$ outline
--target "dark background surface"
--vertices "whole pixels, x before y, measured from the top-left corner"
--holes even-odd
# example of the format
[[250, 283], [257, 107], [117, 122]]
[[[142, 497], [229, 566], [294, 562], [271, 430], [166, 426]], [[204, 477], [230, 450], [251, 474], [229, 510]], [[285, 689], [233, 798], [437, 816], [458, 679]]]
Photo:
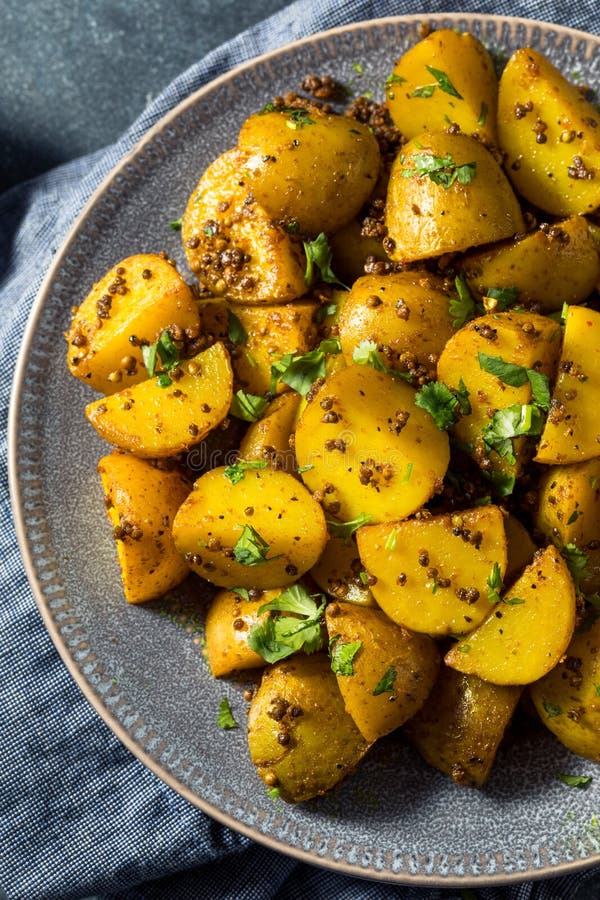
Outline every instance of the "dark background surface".
[[103, 0], [0, 0], [0, 191], [48, 169], [114, 141], [171, 79], [215, 47], [288, 4], [283, 0]]

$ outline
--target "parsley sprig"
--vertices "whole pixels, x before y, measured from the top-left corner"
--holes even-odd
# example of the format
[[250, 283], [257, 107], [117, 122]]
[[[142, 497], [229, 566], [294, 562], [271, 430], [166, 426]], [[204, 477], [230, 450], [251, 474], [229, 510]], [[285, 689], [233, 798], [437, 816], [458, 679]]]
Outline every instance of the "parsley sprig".
[[259, 623], [248, 633], [247, 645], [269, 663], [274, 663], [301, 649], [310, 654], [322, 648], [321, 616], [325, 608], [325, 596], [320, 594], [311, 595], [304, 586], [297, 584], [288, 588], [272, 601], [259, 607], [258, 615], [268, 612], [293, 614], [270, 616]]

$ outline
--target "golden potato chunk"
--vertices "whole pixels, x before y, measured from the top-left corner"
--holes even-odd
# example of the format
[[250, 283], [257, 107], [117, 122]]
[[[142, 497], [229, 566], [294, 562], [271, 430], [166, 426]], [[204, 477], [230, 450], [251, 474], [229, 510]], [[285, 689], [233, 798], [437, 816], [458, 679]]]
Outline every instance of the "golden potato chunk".
[[422, 132], [443, 132], [450, 123], [456, 123], [465, 134], [476, 134], [486, 143], [496, 143], [496, 118], [498, 85], [493, 61], [479, 40], [470, 34], [448, 29], [434, 31], [403, 54], [396, 64], [391, 75], [386, 82], [387, 105], [394, 123], [409, 140]]
[[135, 604], [158, 598], [181, 582], [189, 574], [189, 568], [176, 549], [171, 534], [171, 525], [177, 509], [187, 496], [192, 486], [179, 472], [159, 470], [147, 462], [127, 454], [114, 452], [100, 460], [98, 468], [105, 496], [106, 511], [112, 526], [117, 549], [125, 598], [130, 603]]
[[589, 628], [575, 634], [567, 650], [566, 658], [544, 677], [529, 688], [530, 695], [543, 723], [572, 752], [600, 763], [600, 692], [598, 688], [600, 681], [600, 620], [596, 620]]
[[536, 681], [553, 668], [566, 651], [574, 630], [576, 606], [575, 588], [566, 563], [555, 547], [551, 546], [537, 552], [533, 561], [480, 626], [451, 648], [445, 658], [446, 664], [462, 672], [476, 675], [495, 684], [523, 685]]
[[517, 192], [541, 209], [558, 216], [593, 212], [600, 204], [600, 130], [597, 126], [598, 114], [593, 105], [585, 99], [578, 87], [570, 83], [542, 54], [531, 48], [521, 48], [512, 55], [503, 71], [499, 85], [498, 110], [499, 145], [506, 156], [506, 170]]
[[174, 542], [194, 571], [218, 586], [266, 589], [290, 585], [313, 566], [323, 551], [327, 540], [327, 529], [322, 509], [302, 484], [290, 474], [267, 468], [247, 469], [242, 478], [232, 477], [228, 467], [211, 469], [196, 481], [192, 492], [177, 513], [173, 526]]
[[69, 344], [67, 363], [71, 373], [104, 394], [110, 394], [147, 379], [141, 347], [156, 342], [163, 331], [173, 326], [182, 334], [187, 328], [197, 332], [199, 321], [197, 303], [192, 291], [171, 263], [161, 256], [153, 254], [140, 254], [125, 259], [113, 268], [98, 282], [75, 312], [66, 338]]
[[368, 127], [352, 118], [336, 115], [327, 115], [315, 108], [297, 109], [283, 107], [254, 114], [245, 121], [239, 136], [239, 148], [248, 155], [245, 165], [251, 190], [256, 199], [275, 221], [288, 220], [295, 229], [308, 236], [315, 236], [321, 232], [333, 232], [351, 221], [372, 193], [379, 175], [380, 157], [378, 144]]
[[370, 746], [347, 713], [327, 656], [322, 653], [309, 656], [298, 656], [276, 664], [265, 671], [261, 684], [252, 701], [248, 719], [248, 739], [250, 755], [259, 775], [270, 788], [276, 787], [282, 799], [289, 802], [302, 802], [326, 792], [353, 770]]
[[546, 464], [573, 463], [600, 456], [600, 425], [598, 421], [598, 399], [600, 387], [600, 313], [583, 307], [572, 306], [567, 310], [564, 338], [558, 368], [558, 374], [552, 396], [551, 409], [542, 434], [535, 461]]
[[370, 588], [378, 604], [393, 621], [415, 631], [438, 635], [464, 633], [473, 630], [489, 613], [488, 581], [495, 563], [502, 577], [506, 569], [506, 540], [502, 513], [498, 507], [489, 505], [451, 515], [438, 515], [428, 519], [363, 526], [357, 532], [358, 550], [366, 571], [375, 581]]
[[444, 666], [425, 704], [404, 727], [404, 732], [428, 764], [448, 775], [459, 785], [482, 787], [489, 777], [498, 748], [522, 692], [522, 687], [491, 684], [471, 674], [463, 674]]
[[493, 156], [481, 143], [465, 135], [444, 133], [425, 133], [406, 144], [393, 163], [388, 189], [385, 218], [388, 234], [387, 253], [393, 260], [404, 261], [420, 260], [501, 240], [525, 229], [519, 204], [505, 175]]
[[368, 585], [365, 584], [363, 567], [354, 536], [347, 538], [331, 536], [320, 558], [309, 572], [319, 587], [332, 598], [363, 606], [377, 607], [377, 604]]
[[362, 234], [362, 225], [360, 221], [354, 220], [331, 236], [329, 243], [333, 255], [332, 260], [332, 268], [338, 278], [346, 285], [352, 285], [355, 280], [364, 274], [367, 257], [371, 257], [378, 261], [390, 260], [383, 248], [381, 240], [374, 237], [367, 237]]
[[374, 741], [399, 727], [421, 707], [430, 691], [438, 673], [440, 658], [435, 642], [427, 635], [416, 635], [393, 623], [381, 610], [358, 607], [350, 603], [333, 603], [326, 607], [326, 619], [332, 665], [346, 709], [367, 741]]
[[507, 566], [505, 576], [506, 583], [510, 583], [532, 559], [537, 549], [538, 549], [524, 525], [513, 514], [505, 514], [504, 523], [507, 542]]
[[284, 230], [273, 222], [271, 217], [253, 197], [246, 169], [248, 155], [236, 148], [221, 155], [209, 166], [189, 198], [182, 222], [182, 239], [189, 265], [201, 283], [212, 293], [240, 303], [284, 303], [302, 296], [306, 292], [304, 256], [301, 249]]
[[226, 417], [231, 403], [233, 378], [229, 356], [222, 343], [217, 343], [191, 360], [182, 363], [168, 376], [169, 386], [161, 387], [160, 378], [153, 378], [87, 405], [86, 417], [101, 437], [116, 446], [140, 457], [153, 458], [173, 456], [197, 444]]
[[308, 466], [302, 477], [310, 490], [323, 492], [325, 511], [343, 521], [353, 520], [363, 514], [378, 522], [406, 517], [415, 511], [432, 496], [437, 482], [444, 476], [449, 460], [448, 438], [445, 432], [439, 430], [428, 413], [415, 405], [415, 390], [410, 386], [368, 366], [351, 365], [326, 379], [325, 383], [301, 414], [296, 430], [295, 451], [300, 468]]
[[289, 443], [294, 430], [302, 396], [291, 390], [277, 397], [271, 402], [262, 418], [250, 425], [240, 445], [239, 455], [242, 460], [265, 460], [270, 467], [292, 473], [297, 469], [295, 454]]
[[213, 677], [220, 677], [248, 669], [265, 667], [266, 663], [264, 658], [250, 648], [247, 641], [248, 633], [265, 617], [259, 615], [258, 610], [265, 604], [279, 596], [281, 590], [275, 590], [260, 592], [258, 598], [253, 596], [246, 598], [231, 590], [220, 590], [215, 595], [208, 609], [205, 622], [206, 655]]
[[339, 321], [339, 336], [345, 358], [350, 365], [355, 350], [363, 340], [375, 342], [388, 368], [413, 373], [434, 379], [436, 375], [435, 361], [454, 332], [449, 306], [449, 297], [440, 281], [423, 269], [381, 276], [367, 275], [358, 279], [353, 285], [344, 304]]

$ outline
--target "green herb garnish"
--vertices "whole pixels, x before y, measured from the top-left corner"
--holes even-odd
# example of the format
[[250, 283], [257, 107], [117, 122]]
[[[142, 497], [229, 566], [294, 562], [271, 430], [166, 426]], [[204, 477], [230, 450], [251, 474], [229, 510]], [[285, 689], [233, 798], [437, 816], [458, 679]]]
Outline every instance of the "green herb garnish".
[[558, 705], [553, 704], [548, 701], [543, 701], [543, 708], [548, 718], [553, 718], [557, 716], [562, 714], [562, 708]]
[[355, 364], [362, 365], [368, 365], [378, 371], [389, 372], [388, 366], [382, 359], [376, 342], [367, 340], [363, 340], [353, 349], [352, 359]]
[[180, 231], [182, 227], [182, 218], [179, 218], [179, 219], [169, 222], [169, 228], [175, 231]]
[[228, 322], [228, 334], [229, 340], [237, 345], [244, 345], [247, 343], [248, 335], [239, 318], [229, 309], [227, 310]]
[[586, 788], [592, 781], [592, 776], [568, 775], [570, 774], [557, 773], [557, 778], [569, 787]]
[[327, 524], [329, 532], [332, 537], [338, 537], [347, 540], [351, 537], [358, 528], [368, 523], [372, 520], [372, 516], [363, 512], [353, 520], [346, 522], [336, 522], [331, 520], [327, 520]]
[[248, 525], [244, 525], [241, 534], [233, 548], [234, 557], [239, 564], [246, 566], [255, 566], [273, 561], [274, 560], [280, 558], [281, 555], [267, 559], [267, 553], [269, 552], [270, 546], [255, 529]]
[[455, 277], [455, 285], [458, 295], [458, 299], [451, 298], [449, 304], [449, 311], [452, 318], [454, 328], [458, 330], [463, 327], [468, 320], [476, 314], [476, 304], [468, 288], [466, 280], [462, 274]]
[[425, 385], [416, 393], [415, 404], [429, 413], [440, 430], [446, 430], [457, 422], [459, 418], [458, 412], [468, 408], [470, 412], [470, 405], [468, 401], [469, 394], [461, 378], [460, 398], [442, 382], [431, 382]]
[[537, 436], [541, 434], [543, 426], [543, 417], [537, 405], [529, 404], [517, 404], [495, 411], [490, 424], [486, 425], [482, 432], [484, 443], [488, 451], [494, 450], [500, 457], [505, 458], [511, 464], [515, 464], [514, 450], [512, 441], [514, 437], [525, 436]]
[[389, 534], [386, 540], [384, 547], [387, 550], [392, 551], [396, 550], [397, 544], [397, 533], [394, 528]]
[[354, 658], [362, 646], [362, 641], [343, 643], [336, 639], [330, 646], [331, 668], [334, 674], [341, 676], [351, 676], [354, 674], [353, 663]]
[[327, 238], [323, 231], [312, 241], [303, 241], [303, 245], [306, 257], [305, 283], [309, 289], [317, 279], [329, 284], [337, 284], [348, 290], [348, 289], [336, 276], [331, 267], [332, 258], [333, 254]]
[[376, 686], [373, 691], [373, 696], [377, 696], [383, 693], [392, 692], [394, 683], [397, 677], [397, 671], [393, 665], [388, 667], [388, 668]]
[[430, 74], [434, 77], [440, 90], [450, 95], [459, 99], [463, 99], [462, 95], [457, 91], [446, 73], [431, 66], [427, 65], [425, 67]]
[[235, 464], [226, 467], [223, 473], [226, 478], [234, 485], [245, 479], [245, 473], [247, 470], [258, 469], [265, 469], [267, 466], [267, 462], [263, 460], [252, 460], [248, 461], [242, 460], [237, 460]]
[[244, 600], [249, 601], [250, 599], [249, 591], [245, 588], [235, 587], [229, 590], [239, 596]]
[[487, 579], [488, 593], [488, 599], [490, 603], [495, 604], [501, 601], [500, 590], [502, 586], [503, 579], [500, 567], [498, 563], [494, 562], [492, 570]]
[[563, 557], [566, 561], [577, 590], [579, 590], [579, 584], [582, 577], [587, 574], [588, 556], [573, 543], [570, 542], [565, 545], [561, 552]]
[[277, 382], [282, 381], [304, 396], [308, 393], [316, 380], [325, 376], [326, 372], [326, 355], [336, 355], [341, 353], [341, 344], [337, 338], [329, 338], [320, 342], [319, 346], [315, 349], [302, 354], [286, 354], [277, 362], [271, 366], [271, 378], [270, 393], [275, 393]]
[[230, 414], [244, 421], [251, 422], [256, 422], [261, 418], [269, 405], [269, 401], [263, 397], [247, 393], [242, 390], [238, 390], [233, 396], [230, 408]]
[[414, 176], [421, 177], [429, 177], [435, 184], [440, 185], [445, 189], [449, 189], [455, 182], [465, 185], [469, 184], [474, 178], [476, 174], [476, 162], [457, 165], [450, 153], [443, 157], [436, 157], [429, 153], [413, 154], [411, 161], [415, 168], [405, 169], [402, 173], [402, 177], [406, 178]]
[[486, 289], [485, 296], [496, 301], [496, 305], [493, 311], [503, 311], [514, 304], [518, 298], [519, 292], [518, 288], [512, 287], [496, 288], [498, 287], [490, 287]]
[[486, 122], [488, 114], [488, 107], [484, 100], [482, 102], [480, 112], [480, 114], [478, 118], [477, 123], [480, 127], [484, 126]]
[[163, 372], [158, 376], [157, 381], [161, 387], [167, 387], [173, 382], [168, 374], [171, 369], [175, 368], [179, 360], [179, 352], [169, 332], [165, 330], [161, 334], [158, 340], [152, 344], [142, 346], [142, 358], [150, 379], [155, 375], [158, 361], [160, 361]]
[[223, 698], [220, 703], [217, 718], [217, 723], [218, 727], [224, 730], [229, 730], [237, 728], [238, 725], [233, 716], [229, 701], [227, 698]]
[[501, 357], [495, 357], [482, 353], [478, 353], [479, 366], [485, 371], [499, 378], [502, 382], [511, 386], [522, 386], [529, 381], [532, 391], [534, 403], [543, 410], [548, 411], [550, 407], [550, 394], [548, 377], [533, 369], [529, 369], [522, 366], [504, 361]]
[[[263, 622], [256, 625], [249, 633], [247, 639], [248, 646], [270, 663], [276, 662], [301, 649], [308, 653], [320, 650], [322, 646], [321, 618], [326, 602], [322, 594], [310, 595], [306, 588], [301, 585], [296, 584], [282, 592], [278, 597], [258, 609], [259, 616], [266, 612], [289, 613], [294, 614], [290, 616], [279, 615], [275, 617], [270, 616]], [[315, 602], [315, 598], [320, 599], [320, 606]]]

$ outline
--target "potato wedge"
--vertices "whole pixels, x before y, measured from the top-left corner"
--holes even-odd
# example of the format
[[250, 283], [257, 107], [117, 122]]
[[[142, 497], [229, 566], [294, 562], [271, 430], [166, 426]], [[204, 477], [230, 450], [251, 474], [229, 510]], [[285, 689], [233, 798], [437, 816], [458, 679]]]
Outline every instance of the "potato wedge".
[[323, 653], [309, 656], [297, 656], [268, 668], [253, 699], [248, 715], [248, 741], [251, 759], [268, 787], [277, 787], [281, 798], [289, 802], [302, 802], [326, 792], [353, 770], [370, 746], [347, 713], [327, 656]]
[[513, 54], [504, 68], [499, 85], [498, 110], [498, 130], [500, 147], [506, 156], [506, 170], [517, 192], [541, 209], [558, 216], [590, 213], [600, 206], [600, 130], [597, 126], [598, 112], [584, 97], [578, 87], [572, 84], [539, 52], [531, 48], [521, 48]]
[[227, 468], [221, 467], [207, 472], [196, 481], [193, 491], [179, 510], [173, 524], [173, 533], [176, 545], [194, 571], [218, 586], [266, 589], [290, 585], [313, 566], [323, 551], [327, 540], [327, 530], [323, 510], [298, 480], [285, 472], [266, 468], [247, 470], [241, 480], [233, 482], [226, 474]]
[[488, 586], [487, 581], [496, 562], [503, 576], [506, 569], [506, 541], [503, 516], [498, 506], [490, 505], [450, 515], [438, 515], [428, 519], [363, 526], [357, 532], [358, 549], [366, 572], [376, 580], [370, 588], [378, 604], [393, 621], [414, 631], [437, 635], [466, 633], [473, 630], [489, 614]]
[[360, 576], [364, 568], [359, 556], [358, 549], [354, 537], [346, 538], [331, 536], [328, 541], [320, 558], [310, 571], [310, 574], [320, 588], [331, 597], [361, 606], [378, 607], [369, 587]]
[[[532, 389], [529, 379], [519, 386], [511, 386], [484, 368], [479, 355], [484, 354], [527, 369], [531, 369], [553, 379], [560, 350], [560, 327], [555, 321], [539, 315], [502, 312], [481, 317], [470, 322], [453, 336], [447, 344], [438, 362], [438, 378], [456, 391], [459, 387], [461, 379], [469, 392], [471, 413], [462, 417], [452, 429], [454, 435], [485, 472], [518, 477], [524, 465], [535, 451], [535, 441], [527, 437], [517, 437], [512, 440], [513, 463], [509, 455], [502, 457], [496, 449], [487, 450], [482, 431], [495, 422], [491, 416], [495, 411], [530, 404], [532, 400]], [[538, 429], [533, 435], [536, 440], [539, 433]]]
[[451, 648], [445, 658], [446, 664], [459, 671], [476, 675], [495, 684], [522, 685], [537, 681], [556, 665], [567, 649], [574, 631], [576, 606], [575, 589], [566, 562], [552, 545], [536, 553], [533, 561], [480, 626]]
[[360, 221], [354, 220], [331, 236], [329, 243], [333, 254], [332, 268], [338, 278], [346, 285], [352, 285], [354, 281], [365, 273], [365, 264], [368, 258], [382, 262], [390, 260], [383, 248], [381, 241], [373, 237], [366, 237], [362, 235], [362, 226]]
[[522, 238], [472, 252], [465, 258], [462, 267], [470, 288], [485, 298], [489, 288], [516, 289], [518, 302], [539, 303], [543, 312], [559, 311], [564, 303], [574, 304], [586, 301], [600, 278], [600, 246], [586, 219], [581, 216], [573, 216], [551, 226], [545, 225]]
[[[326, 620], [332, 664], [347, 711], [367, 741], [374, 741], [399, 727], [417, 711], [425, 701], [437, 677], [440, 661], [437, 646], [429, 636], [414, 634], [394, 623], [380, 610], [358, 607], [351, 603], [336, 602], [326, 607]], [[341, 661], [344, 650], [349, 644], [355, 654], [350, 663]]]
[[538, 463], [551, 464], [563, 464], [579, 462], [600, 456], [600, 428], [597, 417], [600, 382], [600, 313], [584, 307], [572, 306], [567, 311], [562, 349], [558, 367], [558, 374], [552, 397], [551, 409], [542, 434], [535, 459]]
[[122, 261], [114, 267], [97, 283], [73, 315], [69, 332], [65, 335], [69, 346], [67, 361], [70, 372], [103, 394], [111, 394], [124, 388], [139, 383], [147, 378], [141, 348], [144, 343], [153, 344], [163, 331], [173, 327], [179, 332], [191, 331], [197, 334], [199, 323], [197, 303], [192, 291], [172, 264], [162, 256], [154, 254], [138, 254]]
[[306, 110], [283, 107], [264, 110], [249, 117], [242, 126], [238, 143], [241, 151], [248, 154], [245, 168], [252, 194], [273, 219], [292, 222], [301, 233], [313, 237], [322, 232], [334, 232], [352, 220], [372, 193], [379, 175], [380, 156], [377, 142], [367, 125], [345, 116], [328, 115], [313, 107]]
[[289, 442], [294, 430], [302, 396], [294, 391], [288, 391], [273, 399], [262, 418], [250, 425], [240, 445], [239, 455], [242, 460], [266, 460], [270, 467], [292, 473], [297, 469], [295, 453]]
[[560, 549], [570, 543], [585, 553], [587, 560], [584, 572], [579, 583], [585, 594], [600, 590], [600, 458], [568, 466], [553, 466], [543, 473], [538, 486], [538, 504], [534, 519], [535, 527]]
[[179, 584], [189, 574], [189, 567], [176, 550], [171, 533], [171, 525], [178, 508], [190, 492], [191, 485], [179, 472], [161, 470], [142, 460], [127, 454], [115, 452], [100, 459], [98, 468], [105, 496], [106, 512], [113, 527], [126, 602], [134, 604], [158, 598]]
[[600, 763], [600, 693], [598, 689], [600, 682], [600, 620], [596, 620], [590, 628], [575, 634], [567, 650], [566, 658], [543, 678], [530, 686], [529, 692], [542, 722], [572, 752]]
[[417, 380], [423, 376], [434, 380], [436, 376], [436, 361], [454, 331], [449, 309], [449, 297], [443, 288], [443, 283], [425, 270], [413, 270], [384, 276], [366, 275], [354, 282], [344, 305], [339, 322], [339, 336], [346, 362], [351, 363], [355, 349], [365, 340], [376, 343], [388, 368], [412, 373]]
[[499, 745], [512, 716], [522, 691], [520, 686], [490, 684], [471, 674], [463, 674], [444, 666], [425, 704], [405, 726], [403, 731], [428, 764], [448, 775], [459, 785], [482, 787], [489, 777]]
[[462, 134], [423, 133], [408, 143], [394, 161], [391, 171], [386, 204], [385, 223], [388, 230], [387, 253], [393, 260], [412, 261], [435, 257], [508, 238], [525, 228], [519, 205], [508, 180], [492, 155], [479, 141]]
[[391, 75], [386, 82], [387, 105], [394, 123], [409, 140], [422, 132], [443, 132], [450, 123], [456, 123], [465, 134], [477, 134], [484, 143], [497, 143], [496, 120], [498, 85], [493, 61], [479, 40], [470, 34], [447, 29], [433, 31], [403, 54], [396, 64]]
[[521, 574], [522, 569], [531, 562], [537, 547], [524, 525], [513, 514], [505, 514], [504, 523], [507, 542], [507, 566], [505, 576], [505, 583], [510, 583], [516, 576]]
[[222, 343], [218, 343], [190, 360], [179, 365], [169, 386], [163, 388], [156, 377], [87, 405], [86, 417], [101, 437], [116, 446], [142, 458], [156, 458], [173, 456], [197, 444], [226, 417], [231, 403], [233, 378], [229, 356]]
[[449, 454], [447, 435], [435, 426], [430, 415], [414, 404], [415, 391], [412, 387], [368, 366], [352, 365], [327, 378], [324, 385], [302, 412], [296, 431], [295, 449], [299, 467], [312, 466], [303, 473], [303, 479], [311, 491], [322, 491], [326, 512], [344, 521], [352, 520], [364, 513], [377, 522], [405, 517], [416, 511], [434, 493], [438, 480], [443, 478], [448, 464]]
[[206, 648], [205, 653], [213, 676], [218, 677], [253, 668], [264, 668], [266, 664], [265, 660], [248, 646], [247, 636], [253, 627], [267, 615], [259, 616], [258, 611], [260, 607], [279, 596], [281, 590], [272, 590], [258, 593], [258, 598], [253, 594], [248, 600], [232, 590], [220, 590], [215, 595], [207, 611], [205, 625]]
[[189, 266], [204, 287], [214, 294], [241, 303], [284, 303], [302, 296], [306, 292], [304, 256], [301, 249], [282, 228], [275, 224], [268, 213], [253, 198], [246, 171], [248, 155], [236, 148], [221, 155], [207, 168], [189, 199], [182, 221], [182, 238]]

